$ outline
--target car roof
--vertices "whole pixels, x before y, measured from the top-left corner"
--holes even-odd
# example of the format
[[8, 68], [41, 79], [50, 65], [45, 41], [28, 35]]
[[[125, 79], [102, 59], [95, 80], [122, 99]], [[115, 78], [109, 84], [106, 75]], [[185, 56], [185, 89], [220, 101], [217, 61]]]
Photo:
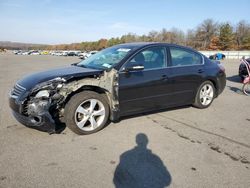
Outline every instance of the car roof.
[[131, 48], [135, 48], [137, 49], [149, 46], [160, 45], [172, 46], [175, 47], [184, 48], [188, 50], [195, 50], [189, 47], [179, 45], [175, 44], [168, 43], [156, 42], [133, 42], [131, 43], [126, 43], [115, 45], [117, 46]]

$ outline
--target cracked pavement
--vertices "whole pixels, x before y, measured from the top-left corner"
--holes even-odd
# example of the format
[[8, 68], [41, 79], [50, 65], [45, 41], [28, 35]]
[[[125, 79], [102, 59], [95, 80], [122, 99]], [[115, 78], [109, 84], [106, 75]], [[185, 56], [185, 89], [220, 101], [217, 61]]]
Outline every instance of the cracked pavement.
[[[52, 68], [68, 65], [79, 60], [75, 57], [31, 56], [16, 56], [9, 54], [0, 54], [0, 61], [0, 184], [0, 188], [13, 187], [89, 187], [127, 187], [131, 184], [138, 187], [144, 179], [144, 187], [152, 186], [159, 187], [165, 186], [176, 187], [250, 187], [250, 117], [249, 112], [250, 102], [249, 97], [243, 95], [241, 91], [242, 85], [237, 77], [239, 60], [227, 60], [223, 61], [228, 79], [226, 89], [213, 103], [209, 108], [201, 110], [188, 106], [153, 113], [127, 117], [116, 123], [112, 123], [103, 130], [95, 134], [84, 136], [78, 136], [66, 128], [61, 134], [48, 135], [47, 133], [27, 128], [20, 124], [12, 117], [7, 100], [9, 90], [14, 84], [16, 80], [27, 74]], [[149, 183], [148, 179], [150, 176], [154, 177]]]

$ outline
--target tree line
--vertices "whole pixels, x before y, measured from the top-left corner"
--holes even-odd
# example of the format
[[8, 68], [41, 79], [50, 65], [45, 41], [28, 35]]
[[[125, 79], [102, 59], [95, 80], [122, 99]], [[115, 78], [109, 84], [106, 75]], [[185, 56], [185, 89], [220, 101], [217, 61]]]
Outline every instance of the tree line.
[[161, 42], [172, 43], [187, 46], [199, 50], [250, 50], [250, 24], [243, 20], [239, 22], [235, 25], [230, 24], [229, 22], [223, 23], [219, 23], [211, 19], [206, 19], [200, 24], [195, 28], [185, 32], [179, 29], [175, 28], [169, 30], [163, 29], [160, 31], [152, 31], [145, 35], [138, 35], [134, 33], [129, 33], [120, 37], [118, 37], [107, 39], [101, 39], [97, 41], [76, 43], [69, 44], [51, 45], [45, 45], [37, 47], [37, 46], [32, 48], [47, 50], [79, 50], [83, 51], [98, 50], [118, 44], [132, 42]]

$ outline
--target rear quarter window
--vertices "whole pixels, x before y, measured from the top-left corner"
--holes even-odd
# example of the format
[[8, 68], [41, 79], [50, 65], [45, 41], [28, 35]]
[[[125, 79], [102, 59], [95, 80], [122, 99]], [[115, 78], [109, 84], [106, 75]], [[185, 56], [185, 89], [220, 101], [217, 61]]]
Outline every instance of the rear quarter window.
[[183, 66], [198, 65], [202, 64], [202, 59], [201, 55], [198, 54], [194, 52], [187, 50], [179, 48], [174, 47], [170, 47], [171, 60], [172, 64], [171, 66]]

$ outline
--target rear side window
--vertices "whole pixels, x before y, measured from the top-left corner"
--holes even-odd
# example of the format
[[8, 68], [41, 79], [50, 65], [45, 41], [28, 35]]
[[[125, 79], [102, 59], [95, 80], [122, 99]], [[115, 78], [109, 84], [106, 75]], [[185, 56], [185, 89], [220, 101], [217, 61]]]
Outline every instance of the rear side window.
[[201, 55], [198, 54], [194, 52], [186, 50], [179, 48], [174, 47], [170, 47], [170, 51], [172, 63], [171, 67], [172, 66], [185, 66], [194, 65], [198, 65], [202, 64], [202, 59]]

